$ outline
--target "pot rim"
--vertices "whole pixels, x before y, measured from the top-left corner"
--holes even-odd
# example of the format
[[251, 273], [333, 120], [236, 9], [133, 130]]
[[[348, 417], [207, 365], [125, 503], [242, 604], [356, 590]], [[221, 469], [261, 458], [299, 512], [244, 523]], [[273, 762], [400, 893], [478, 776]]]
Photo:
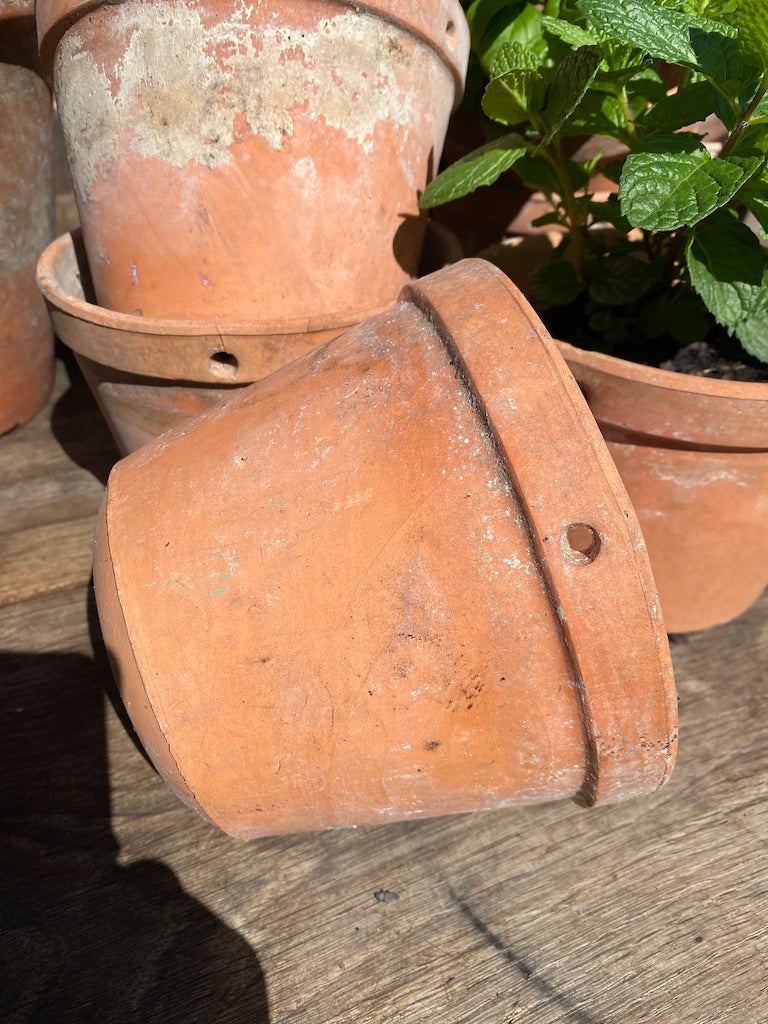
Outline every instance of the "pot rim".
[[631, 380], [661, 389], [685, 393], [711, 395], [724, 398], [741, 397], [764, 402], [768, 413], [768, 382], [726, 380], [718, 378], [698, 376], [637, 363], [604, 353], [583, 349], [566, 342], [558, 340], [557, 344], [563, 353], [568, 357], [607, 373], [616, 374]]
[[[470, 46], [469, 26], [459, 0], [441, 0], [425, 4], [415, 3], [411, 0], [332, 0], [341, 6], [372, 13], [420, 38], [436, 51], [451, 72], [455, 85], [453, 109], [458, 107], [464, 90]], [[99, 7], [117, 5], [125, 0], [38, 0], [34, 6], [41, 71], [46, 80], [51, 80], [55, 53], [59, 42], [67, 30], [81, 18]], [[26, 7], [32, 8], [31, 0], [18, 0]]]
[[[698, 448], [709, 451], [758, 452], [768, 450], [768, 382], [736, 381], [697, 376], [636, 363], [603, 353], [585, 350], [558, 339], [557, 346], [580, 383], [585, 386], [590, 407], [608, 440], [665, 447]], [[589, 381], [583, 381], [580, 371], [585, 371], [592, 377], [610, 377], [621, 383], [621, 394], [600, 393], [600, 388], [591, 389]], [[666, 420], [654, 425], [650, 412], [672, 402], [681, 410], [676, 416], [670, 411]], [[634, 409], [635, 403], [644, 408], [638, 416]]]
[[184, 320], [148, 317], [114, 311], [90, 302], [67, 289], [61, 279], [62, 264], [68, 259], [82, 266], [81, 232], [77, 230], [59, 236], [44, 250], [37, 263], [37, 284], [46, 302], [58, 337], [77, 354], [122, 371], [152, 377], [220, 384], [246, 383], [262, 377], [266, 351], [282, 346], [290, 347], [290, 359], [317, 347], [362, 320], [380, 311], [380, 307], [345, 312], [326, 317], [306, 317], [270, 320], [250, 320], [207, 318]]

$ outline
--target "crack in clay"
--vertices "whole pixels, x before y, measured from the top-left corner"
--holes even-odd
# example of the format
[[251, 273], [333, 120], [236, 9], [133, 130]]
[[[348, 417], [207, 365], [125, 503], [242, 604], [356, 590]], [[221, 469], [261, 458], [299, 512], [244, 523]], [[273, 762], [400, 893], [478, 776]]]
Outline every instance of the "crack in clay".
[[[408, 67], [412, 45], [422, 46], [400, 29], [363, 13], [350, 12], [321, 20], [313, 31], [292, 30], [274, 25], [249, 25], [250, 8], [233, 11], [228, 19], [206, 29], [197, 11], [162, 1], [154, 4], [152, 21], [137, 18], [134, 7], [112, 7], [108, 10], [110, 34], [128, 39], [124, 54], [114, 73], [114, 85], [87, 49], [76, 26], [61, 41], [57, 61], [62, 88], [67, 94], [62, 110], [77, 110], [77, 136], [69, 125], [70, 137], [88, 140], [77, 155], [88, 191], [101, 170], [119, 156], [118, 136], [131, 125], [131, 150], [144, 157], [155, 157], [180, 168], [191, 161], [214, 168], [231, 160], [231, 148], [245, 125], [274, 149], [281, 149], [294, 132], [294, 118], [299, 110], [311, 119], [320, 118], [371, 153], [378, 124], [385, 121], [403, 126], [412, 124], [414, 97], [397, 87], [397, 65]], [[439, 56], [432, 54], [438, 75]]]

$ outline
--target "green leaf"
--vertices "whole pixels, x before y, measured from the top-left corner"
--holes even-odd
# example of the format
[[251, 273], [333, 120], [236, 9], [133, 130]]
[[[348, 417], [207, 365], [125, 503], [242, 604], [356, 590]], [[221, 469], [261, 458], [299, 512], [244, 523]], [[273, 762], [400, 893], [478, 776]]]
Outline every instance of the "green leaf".
[[566, 305], [575, 300], [582, 291], [582, 286], [579, 280], [574, 265], [565, 259], [552, 259], [539, 267], [531, 277], [531, 294], [534, 300], [542, 306], [551, 307]]
[[527, 152], [527, 146], [522, 137], [514, 133], [510, 133], [492, 141], [468, 154], [448, 167], [431, 182], [427, 186], [419, 201], [420, 208], [427, 209], [454, 200], [470, 193], [481, 186], [491, 184]]
[[472, 34], [473, 39], [480, 39], [487, 33], [490, 24], [499, 12], [503, 10], [509, 12], [509, 0], [475, 0], [466, 11], [466, 18]]
[[745, 201], [750, 211], [758, 222], [763, 232], [768, 236], [768, 184], [765, 184], [761, 192], [750, 195], [748, 194], [744, 196]]
[[763, 310], [739, 324], [736, 328], [734, 333], [745, 350], [750, 354], [763, 362], [768, 363], [768, 311]]
[[528, 153], [516, 164], [515, 172], [521, 179], [527, 188], [533, 191], [540, 191], [548, 195], [559, 192], [560, 186], [558, 178], [550, 161], [541, 155], [537, 156]]
[[546, 92], [546, 85], [541, 69], [523, 68], [510, 70], [490, 81], [483, 96], [482, 110], [490, 118], [506, 125], [517, 125], [529, 120], [538, 113], [543, 105]]
[[760, 70], [764, 73], [768, 72], [768, 6], [765, 0], [740, 0], [732, 16], [739, 31], [739, 40], [741, 45]]
[[593, 346], [599, 351], [611, 351], [617, 346], [625, 344], [636, 332], [636, 323], [635, 319], [617, 313], [615, 309], [604, 307], [598, 309], [590, 315], [588, 323], [590, 331], [603, 335], [603, 343]]
[[590, 88], [564, 128], [564, 134], [572, 134], [603, 135], [621, 141], [626, 141], [625, 120], [620, 102], [615, 96], [600, 93]]
[[752, 117], [751, 124], [757, 124], [768, 122], [768, 93], [763, 95], [759, 101]]
[[761, 312], [768, 295], [763, 283], [766, 271], [766, 257], [757, 236], [730, 211], [721, 211], [698, 228], [689, 242], [686, 255], [689, 274], [692, 284], [716, 320], [731, 332], [743, 322]]
[[682, 345], [704, 340], [707, 336], [712, 326], [711, 316], [699, 295], [685, 285], [680, 285], [643, 304], [640, 320], [640, 327], [645, 337], [653, 340], [668, 334]]
[[642, 128], [646, 131], [654, 133], [670, 133], [703, 120], [715, 110], [715, 93], [709, 82], [698, 82], [659, 100], [641, 120]]
[[542, 144], [547, 144], [560, 129], [579, 104], [595, 76], [601, 60], [600, 50], [593, 46], [585, 46], [568, 54], [555, 67], [544, 112], [544, 119], [548, 129]]
[[637, 47], [654, 57], [673, 63], [680, 63], [696, 66], [698, 62], [696, 53], [690, 41], [691, 30], [698, 29], [703, 32], [725, 32], [723, 23], [706, 18], [697, 17], [686, 12], [667, 7], [650, 0], [579, 0], [579, 5], [597, 30], [620, 41], [626, 45]]
[[620, 205], [616, 197], [612, 196], [604, 201], [590, 201], [589, 210], [593, 224], [608, 223], [624, 234], [628, 234], [632, 228], [630, 222], [621, 214]]
[[512, 71], [521, 70], [531, 70], [536, 71], [540, 69], [542, 63], [537, 54], [530, 49], [517, 42], [505, 42], [499, 48], [490, 67], [490, 76], [492, 80]]
[[547, 47], [541, 28], [541, 15], [537, 7], [531, 3], [514, 3], [504, 11], [499, 12], [491, 22], [477, 46], [477, 51], [483, 65], [489, 73], [501, 47], [508, 43], [516, 43], [538, 53], [539, 59], [543, 61], [546, 57]]
[[728, 203], [764, 162], [762, 154], [712, 158], [697, 137], [685, 134], [652, 136], [636, 151], [627, 156], [620, 181], [619, 196], [622, 212], [632, 224], [653, 231], [672, 230], [685, 225], [692, 226]]
[[590, 261], [587, 268], [590, 281], [589, 294], [593, 301], [606, 306], [621, 306], [630, 304], [638, 300], [650, 289], [657, 279], [657, 273], [648, 262], [621, 254], [611, 254], [599, 259]]
[[764, 232], [768, 235], [768, 168], [763, 167], [760, 173], [752, 178], [738, 196], [757, 220]]
[[732, 103], [737, 104], [743, 94], [747, 94], [747, 101], [754, 94], [761, 76], [754, 62], [750, 60], [742, 45], [742, 41], [728, 37], [721, 32], [703, 32], [696, 29], [691, 31], [691, 44], [696, 55], [698, 65], [702, 72]]
[[594, 45], [598, 42], [594, 34], [587, 31], [572, 23], [544, 15], [541, 22], [543, 30], [552, 34], [575, 48]]
[[[615, 69], [606, 71], [601, 68], [595, 80], [594, 88], [617, 96], [623, 88], [630, 86], [630, 90], [635, 94], [639, 93], [650, 102], [654, 102], [664, 96], [668, 88], [656, 71], [642, 60], [630, 60], [627, 64]], [[631, 50], [624, 48], [625, 52], [630, 53], [635, 57], [639, 56], [639, 51]], [[653, 85], [651, 90], [651, 80]]]

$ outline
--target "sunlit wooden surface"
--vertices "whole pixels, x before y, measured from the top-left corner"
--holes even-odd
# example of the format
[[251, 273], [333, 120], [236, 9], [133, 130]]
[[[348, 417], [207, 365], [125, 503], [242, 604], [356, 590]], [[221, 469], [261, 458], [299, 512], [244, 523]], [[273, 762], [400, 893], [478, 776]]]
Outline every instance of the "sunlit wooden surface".
[[102, 651], [89, 591], [92, 528], [115, 449], [86, 388], [60, 361], [55, 395], [37, 420], [0, 439], [0, 696], [2, 703], [0, 1019], [5, 1022], [301, 1022], [305, 1024], [466, 1024], [640, 1022], [758, 1024], [768, 1020], [768, 598], [736, 622], [673, 644], [682, 721], [679, 763], [669, 785], [652, 798], [592, 811], [567, 803], [413, 823], [244, 842], [224, 836], [177, 801], [144, 758], [122, 718]]

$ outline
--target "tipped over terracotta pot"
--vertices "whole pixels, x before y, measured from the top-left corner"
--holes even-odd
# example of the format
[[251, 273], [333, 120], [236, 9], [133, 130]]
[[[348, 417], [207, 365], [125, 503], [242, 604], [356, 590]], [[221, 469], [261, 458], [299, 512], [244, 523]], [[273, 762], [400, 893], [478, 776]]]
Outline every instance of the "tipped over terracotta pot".
[[54, 85], [97, 301], [107, 309], [149, 317], [265, 319], [340, 316], [389, 304], [403, 285], [417, 274], [426, 223], [417, 199], [438, 164], [450, 113], [461, 96], [468, 53], [468, 28], [458, 0], [432, 0], [418, 5], [402, 0], [267, 0], [251, 5], [235, 0], [135, 0], [99, 4], [38, 0], [38, 21], [42, 51], [54, 62]]
[[666, 636], [643, 542], [632, 508], [584, 400], [550, 338], [516, 288], [488, 263], [461, 261], [408, 287], [397, 304], [120, 462], [112, 471], [98, 527], [94, 576], [100, 621], [124, 702], [151, 759], [178, 796], [232, 835], [245, 837], [401, 819], [570, 797], [592, 804], [652, 792], [669, 777], [676, 751], [676, 700]]

